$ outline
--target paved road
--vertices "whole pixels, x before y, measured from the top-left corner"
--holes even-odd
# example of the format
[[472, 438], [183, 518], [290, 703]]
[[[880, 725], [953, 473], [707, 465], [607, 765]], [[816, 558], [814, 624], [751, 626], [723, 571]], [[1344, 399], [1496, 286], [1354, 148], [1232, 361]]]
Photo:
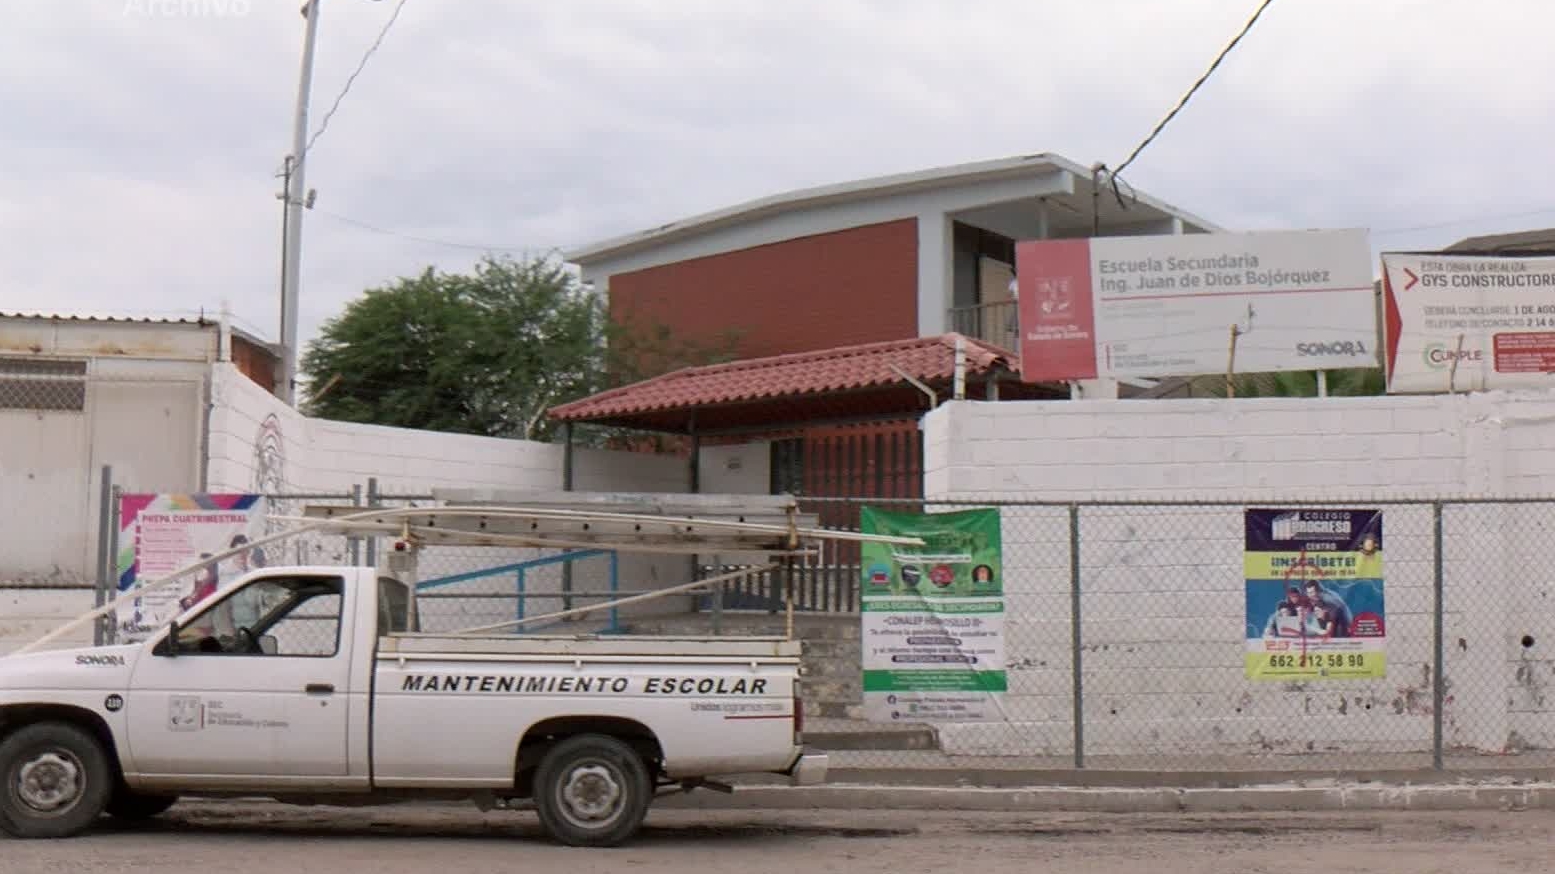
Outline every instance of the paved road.
[[480, 871], [683, 874], [689, 870], [826, 874], [831, 872], [974, 871], [980, 874], [1092, 874], [1145, 871], [1149, 874], [1399, 872], [1414, 874], [1492, 874], [1546, 870], [1555, 854], [1555, 812], [1179, 815], [1022, 814], [807, 811], [658, 811], [634, 845], [613, 850], [580, 850], [555, 846], [542, 839], [531, 813], [477, 813], [463, 807], [408, 807], [350, 810], [224, 804], [177, 807], [153, 826], [129, 830], [106, 825], [92, 834], [63, 842], [0, 841], [0, 873], [37, 874], [56, 872], [190, 872], [323, 874]]

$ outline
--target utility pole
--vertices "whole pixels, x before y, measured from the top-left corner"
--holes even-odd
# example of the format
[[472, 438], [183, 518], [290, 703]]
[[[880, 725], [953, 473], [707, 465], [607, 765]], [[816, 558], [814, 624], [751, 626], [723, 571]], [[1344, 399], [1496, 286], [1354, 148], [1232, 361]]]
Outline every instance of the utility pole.
[[296, 406], [297, 337], [299, 282], [303, 208], [311, 205], [311, 196], [306, 194], [304, 178], [306, 160], [308, 109], [320, 0], [306, 0], [301, 11], [306, 20], [305, 36], [294, 121], [292, 153], [286, 160], [283, 229], [281, 321], [282, 364], [276, 388], [280, 397], [290, 406]]

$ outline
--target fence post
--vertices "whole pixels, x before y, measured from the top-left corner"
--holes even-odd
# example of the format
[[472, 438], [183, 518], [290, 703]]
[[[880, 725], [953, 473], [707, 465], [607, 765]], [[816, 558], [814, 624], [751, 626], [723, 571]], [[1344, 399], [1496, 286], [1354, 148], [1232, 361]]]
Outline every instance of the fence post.
[[[366, 566], [377, 568], [377, 545], [378, 539], [376, 535], [366, 537]], [[379, 492], [377, 477], [369, 477], [368, 482], [366, 499], [368, 508], [377, 507]]]
[[[110, 529], [113, 523], [113, 489], [111, 465], [103, 465], [101, 478], [98, 539], [97, 545], [98, 561], [94, 600], [94, 607], [100, 607], [107, 602], [115, 564], [110, 549]], [[94, 626], [94, 647], [106, 644], [106, 621], [100, 617]]]
[[[348, 545], [349, 560], [352, 566], [361, 566], [361, 538], [357, 536], [348, 536]], [[352, 485], [351, 494], [351, 503], [354, 508], [361, 506], [362, 488], [360, 482]]]
[[[516, 583], [516, 619], [521, 621], [525, 619], [527, 594], [526, 583], [526, 568], [520, 567], [517, 572]], [[517, 626], [514, 630], [514, 634], [523, 634], [522, 626]]]
[[[572, 593], [574, 589], [573, 572], [573, 563], [570, 559], [562, 563], [561, 570], [562, 609], [565, 611], [573, 609], [574, 602]], [[562, 549], [563, 554], [571, 553], [571, 549]], [[568, 617], [567, 621], [571, 621], [573, 617]]]
[[[611, 550], [609, 556], [609, 581], [610, 597], [612, 601], [617, 601], [619, 589], [619, 554], [617, 550]], [[618, 607], [612, 604], [610, 611], [609, 629], [611, 633], [619, 632], [619, 622]]]
[[1445, 680], [1444, 674], [1445, 658], [1444, 625], [1445, 603], [1443, 503], [1438, 501], [1433, 503], [1433, 577], [1434, 599], [1433, 622], [1433, 768], [1439, 771], [1443, 769]]
[[1075, 768], [1084, 769], [1084, 729], [1083, 706], [1082, 641], [1081, 584], [1079, 505], [1072, 503], [1069, 508], [1071, 579], [1071, 654], [1073, 699], [1072, 708]]

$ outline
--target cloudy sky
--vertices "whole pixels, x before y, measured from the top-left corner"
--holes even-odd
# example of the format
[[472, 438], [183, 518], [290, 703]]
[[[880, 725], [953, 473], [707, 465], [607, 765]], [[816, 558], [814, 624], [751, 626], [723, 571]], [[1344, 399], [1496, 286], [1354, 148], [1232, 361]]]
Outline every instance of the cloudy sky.
[[[1052, 151], [1084, 164], [1121, 162], [1253, 12], [1252, 0], [404, 0], [400, 15], [309, 153], [308, 184], [319, 192], [304, 225], [301, 337], [365, 289], [426, 268], [465, 270], [487, 247], [514, 253], [572, 246], [792, 188], [1018, 154]], [[281, 210], [275, 174], [289, 148], [303, 28], [297, 0], [5, 0], [0, 35], [0, 310], [170, 316], [231, 305], [241, 324], [269, 339], [277, 338]], [[1126, 175], [1136, 187], [1229, 228], [1370, 227], [1376, 249], [1432, 248], [1472, 234], [1555, 226], [1554, 4], [1546, 0], [1277, 0], [1205, 88]], [[323, 0], [310, 127], [314, 129], [401, 0]]]

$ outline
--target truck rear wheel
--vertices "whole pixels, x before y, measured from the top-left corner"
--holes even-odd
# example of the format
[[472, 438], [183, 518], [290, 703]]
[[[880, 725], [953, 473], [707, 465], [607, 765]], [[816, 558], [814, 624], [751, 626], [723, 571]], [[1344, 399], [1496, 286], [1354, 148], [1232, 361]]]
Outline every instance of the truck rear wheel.
[[634, 836], [645, 818], [653, 793], [652, 780], [640, 755], [630, 746], [616, 738], [597, 734], [578, 735], [559, 742], [543, 757], [535, 773], [534, 799], [541, 822], [549, 834], [561, 843], [573, 846], [615, 846]]
[[108, 759], [97, 738], [71, 723], [47, 722], [25, 726], [11, 733], [0, 745], [0, 829], [17, 838], [54, 838], [71, 836], [90, 826], [104, 810], [112, 789], [112, 774]]

